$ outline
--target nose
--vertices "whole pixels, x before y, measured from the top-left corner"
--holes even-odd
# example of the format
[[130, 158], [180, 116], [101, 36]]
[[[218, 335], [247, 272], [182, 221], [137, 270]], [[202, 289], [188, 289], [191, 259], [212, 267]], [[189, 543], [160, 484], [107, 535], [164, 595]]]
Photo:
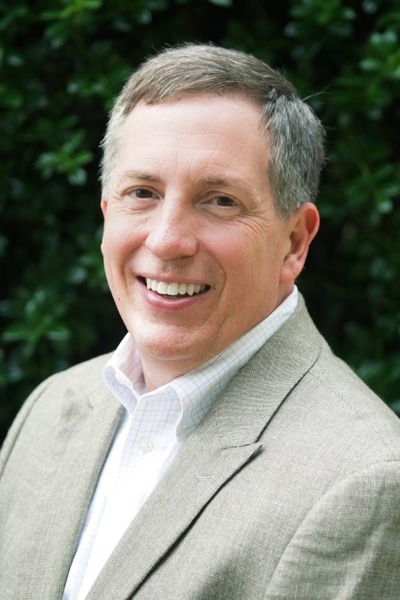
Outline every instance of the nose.
[[195, 219], [191, 210], [182, 206], [182, 202], [177, 201], [173, 202], [169, 202], [165, 199], [160, 203], [151, 220], [149, 233], [146, 240], [146, 246], [154, 255], [163, 260], [170, 260], [192, 256], [197, 253], [198, 245], [198, 241], [196, 229]]

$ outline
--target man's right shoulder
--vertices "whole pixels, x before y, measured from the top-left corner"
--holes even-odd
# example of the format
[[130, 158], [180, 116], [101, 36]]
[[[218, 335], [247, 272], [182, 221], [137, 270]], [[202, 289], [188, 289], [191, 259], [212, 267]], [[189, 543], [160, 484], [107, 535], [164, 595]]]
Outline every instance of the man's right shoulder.
[[85, 361], [49, 376], [33, 390], [20, 409], [4, 441], [0, 463], [5, 462], [8, 454], [12, 449], [16, 440], [23, 430], [32, 429], [44, 430], [54, 428], [54, 424], [58, 422], [62, 416], [72, 411], [78, 413], [82, 410], [86, 410], [104, 401], [116, 401], [103, 381], [103, 370], [111, 356], [111, 352]]
[[88, 378], [95, 377], [103, 378], [103, 371], [107, 363], [110, 359], [112, 355], [112, 352], [100, 355], [89, 359], [71, 366], [64, 370], [53, 374], [45, 381], [55, 381], [59, 383], [71, 381], [81, 380], [82, 377]]
[[62, 371], [53, 374], [43, 381], [31, 394], [25, 404], [35, 403], [40, 399], [50, 396], [50, 400], [53, 404], [59, 400], [64, 400], [66, 397], [79, 399], [85, 403], [94, 404], [100, 394], [101, 397], [109, 391], [104, 382], [103, 375], [104, 369], [108, 361], [111, 357], [113, 353], [107, 353], [87, 360], [83, 362], [73, 365]]

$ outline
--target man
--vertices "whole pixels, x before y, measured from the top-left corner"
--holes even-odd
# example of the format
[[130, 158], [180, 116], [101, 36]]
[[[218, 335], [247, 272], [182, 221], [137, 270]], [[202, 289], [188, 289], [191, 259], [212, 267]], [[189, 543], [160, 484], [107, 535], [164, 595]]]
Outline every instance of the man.
[[125, 599], [262, 600], [396, 599], [400, 598], [400, 427], [395, 415], [331, 351], [314, 326], [295, 285], [320, 222], [314, 201], [323, 157], [323, 133], [319, 121], [284, 78], [263, 63], [243, 53], [205, 45], [191, 45], [166, 51], [143, 64], [126, 84], [112, 112], [104, 142], [102, 209], [105, 223], [102, 247], [108, 284], [129, 333], [112, 356], [97, 358], [48, 379], [32, 394], [12, 428], [3, 449], [0, 488], [0, 597], [6, 599], [121, 600]]

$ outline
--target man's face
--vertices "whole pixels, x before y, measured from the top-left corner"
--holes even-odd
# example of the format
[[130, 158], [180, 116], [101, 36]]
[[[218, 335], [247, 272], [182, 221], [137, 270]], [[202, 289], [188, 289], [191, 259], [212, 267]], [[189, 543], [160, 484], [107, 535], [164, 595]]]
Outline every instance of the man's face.
[[260, 127], [260, 110], [257, 105], [239, 96], [226, 97], [203, 95], [186, 95], [153, 105], [138, 104], [128, 117], [119, 144], [118, 164], [112, 179], [110, 196], [102, 199], [105, 224], [102, 248], [108, 282], [118, 309], [140, 352], [148, 388], [153, 388], [206, 362], [271, 313], [292, 290], [293, 282], [282, 276], [286, 258], [291, 248], [291, 225], [277, 216], [267, 177], [269, 145]]

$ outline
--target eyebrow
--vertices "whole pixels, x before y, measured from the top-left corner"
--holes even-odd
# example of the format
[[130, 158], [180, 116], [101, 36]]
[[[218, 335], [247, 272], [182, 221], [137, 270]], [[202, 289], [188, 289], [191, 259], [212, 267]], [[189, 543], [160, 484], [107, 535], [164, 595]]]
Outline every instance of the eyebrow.
[[213, 185], [220, 186], [220, 185], [224, 186], [241, 189], [245, 194], [249, 195], [253, 195], [253, 191], [250, 185], [245, 181], [241, 178], [230, 175], [220, 177], [207, 177], [200, 180], [201, 183], [206, 185], [215, 186]]
[[159, 178], [147, 172], [139, 170], [131, 170], [124, 172], [121, 174], [121, 178], [136, 179], [140, 179], [142, 180], [155, 182], [159, 181]]

